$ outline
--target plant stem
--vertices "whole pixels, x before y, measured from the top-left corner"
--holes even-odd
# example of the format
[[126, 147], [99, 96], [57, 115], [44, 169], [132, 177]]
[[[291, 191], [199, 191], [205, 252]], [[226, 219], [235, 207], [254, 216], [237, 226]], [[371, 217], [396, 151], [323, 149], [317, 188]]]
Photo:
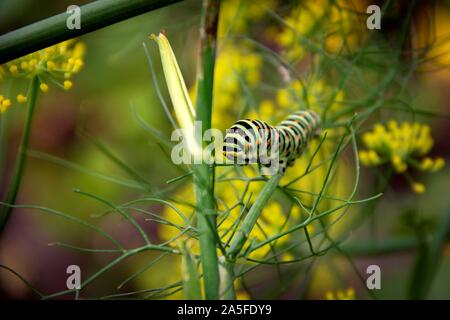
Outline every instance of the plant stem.
[[203, 284], [206, 299], [219, 299], [219, 284], [220, 280], [218, 268], [218, 259], [216, 249], [216, 216], [212, 181], [210, 169], [205, 165], [195, 165], [194, 174], [194, 178], [197, 213], [197, 219], [200, 247], [200, 256], [203, 270], [204, 280]]
[[400, 236], [402, 237], [389, 238], [385, 238], [381, 240], [360, 240], [352, 242], [348, 241], [343, 243], [341, 247], [344, 251], [351, 255], [355, 257], [362, 257], [377, 256], [391, 254], [397, 252], [405, 251], [416, 250], [419, 244], [417, 237], [409, 236]]
[[184, 299], [189, 300], [197, 300], [201, 299], [200, 278], [199, 274], [198, 274], [196, 262], [189, 251], [186, 242], [182, 242], [180, 246], [180, 250], [182, 253], [183, 261], [182, 259], [183, 281], [183, 289]]
[[221, 280], [220, 293], [220, 298], [223, 300], [235, 300], [236, 298], [234, 283], [235, 276], [234, 275], [234, 263], [228, 263], [222, 256], [220, 260], [220, 265], [219, 267]]
[[240, 253], [245, 243], [248, 238], [250, 233], [255, 225], [263, 209], [269, 200], [271, 196], [277, 187], [279, 182], [281, 178], [281, 174], [277, 173], [270, 178], [261, 191], [243, 221], [236, 235], [231, 244], [229, 249], [228, 256], [229, 260], [234, 261], [239, 253]]
[[66, 40], [76, 37], [133, 17], [171, 4], [181, 0], [98, 0], [80, 7], [80, 11], [81, 29], [68, 29], [67, 24], [67, 20], [71, 14], [64, 12], [16, 30], [8, 33], [0, 37], [0, 64], [14, 59]]
[[[15, 166], [14, 173], [6, 194], [5, 202], [10, 205], [14, 205], [15, 203], [18, 192], [21, 182], [24, 170], [26, 158], [26, 152], [28, 147], [31, 130], [31, 125], [38, 93], [39, 80], [35, 75], [32, 80], [28, 95], [28, 110], [26, 120], [24, 126], [22, 138], [19, 148]], [[3, 206], [0, 211], [0, 235], [2, 234], [11, 214], [13, 207], [11, 206]]]
[[[199, 209], [197, 213], [197, 220], [199, 232], [201, 264], [202, 263], [204, 279], [204, 290], [206, 299], [219, 299], [219, 288], [220, 282], [216, 244], [217, 233], [216, 226], [216, 217], [214, 195], [213, 169], [204, 163], [202, 164], [194, 165], [194, 179], [195, 187], [196, 205]], [[219, 7], [221, 3], [217, 0], [203, 0], [202, 19], [200, 30], [200, 58], [198, 63], [197, 78], [197, 87], [196, 120], [202, 122], [202, 134], [211, 127], [212, 101], [217, 28]]]

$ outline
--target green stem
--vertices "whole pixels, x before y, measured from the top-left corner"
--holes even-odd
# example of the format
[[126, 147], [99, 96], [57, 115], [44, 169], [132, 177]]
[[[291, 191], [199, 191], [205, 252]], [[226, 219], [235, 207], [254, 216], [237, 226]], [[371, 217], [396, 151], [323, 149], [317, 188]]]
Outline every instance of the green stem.
[[403, 236], [401, 237], [389, 238], [385, 238], [381, 240], [360, 240], [352, 242], [349, 241], [342, 244], [342, 249], [349, 254], [355, 257], [377, 256], [391, 254], [398, 252], [405, 251], [416, 250], [419, 245], [418, 237], [408, 236]]
[[194, 172], [194, 178], [197, 213], [197, 219], [200, 247], [200, 256], [203, 269], [204, 281], [203, 285], [206, 299], [219, 299], [219, 284], [220, 280], [218, 268], [218, 259], [216, 249], [216, 217], [213, 188], [210, 169], [204, 165], [196, 165]]
[[[38, 93], [39, 82], [36, 76], [32, 80], [28, 95], [28, 111], [23, 131], [22, 139], [19, 148], [14, 171], [11, 182], [6, 194], [5, 202], [10, 205], [14, 205], [15, 203], [18, 192], [21, 182], [25, 165], [26, 157], [26, 150], [27, 152], [30, 137], [32, 120]], [[0, 211], [0, 235], [2, 234], [11, 214], [13, 207], [11, 206], [3, 206]]]
[[[204, 290], [206, 299], [219, 299], [219, 290], [220, 282], [218, 262], [216, 247], [217, 232], [216, 223], [216, 216], [214, 196], [214, 168], [210, 168], [207, 164], [194, 165], [194, 177], [196, 201], [196, 205], [199, 209], [197, 213], [197, 219], [199, 234], [201, 263], [202, 263], [204, 279]], [[200, 30], [200, 59], [198, 63], [197, 80], [198, 91], [197, 92], [196, 115], [196, 120], [202, 123], [202, 133], [211, 128], [212, 101], [217, 28], [219, 7], [221, 3], [217, 0], [203, 0], [202, 19]]]
[[235, 276], [234, 273], [234, 263], [229, 263], [221, 256], [219, 271], [220, 270], [221, 279], [220, 296], [221, 300], [235, 300], [236, 298], [234, 283]]
[[67, 29], [67, 20], [70, 15], [64, 12], [16, 30], [8, 33], [0, 37], [0, 64], [58, 43], [113, 24], [156, 9], [178, 2], [179, 0], [98, 0], [80, 7], [81, 29]]
[[230, 261], [234, 261], [239, 253], [240, 253], [243, 247], [257, 221], [260, 216], [263, 209], [267, 203], [277, 187], [282, 175], [278, 173], [272, 176], [269, 181], [265, 184], [248, 213], [244, 219], [237, 233], [230, 246], [228, 253], [228, 257]]
[[186, 242], [182, 242], [180, 246], [180, 250], [182, 254], [183, 285], [183, 289], [184, 299], [189, 300], [197, 300], [201, 299], [200, 278], [199, 274], [198, 274], [196, 262], [192, 255], [189, 251]]

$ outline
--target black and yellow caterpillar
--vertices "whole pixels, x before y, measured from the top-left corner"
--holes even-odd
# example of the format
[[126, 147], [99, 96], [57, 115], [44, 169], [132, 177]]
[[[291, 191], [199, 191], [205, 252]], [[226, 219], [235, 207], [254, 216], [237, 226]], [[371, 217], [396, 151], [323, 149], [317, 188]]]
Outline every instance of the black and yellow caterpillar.
[[284, 173], [287, 167], [293, 165], [295, 161], [304, 151], [311, 138], [318, 135], [320, 131], [320, 118], [315, 112], [308, 110], [302, 110], [293, 113], [276, 126], [272, 126], [263, 121], [247, 119], [238, 121], [226, 131], [223, 147], [223, 153], [226, 158], [236, 164], [242, 165], [256, 163], [263, 167]]

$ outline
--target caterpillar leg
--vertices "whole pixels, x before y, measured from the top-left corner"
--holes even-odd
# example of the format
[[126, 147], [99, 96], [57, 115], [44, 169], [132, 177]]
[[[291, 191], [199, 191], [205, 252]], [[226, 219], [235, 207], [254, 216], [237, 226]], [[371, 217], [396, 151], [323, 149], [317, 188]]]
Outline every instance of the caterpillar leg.
[[286, 159], [279, 159], [278, 161], [274, 161], [270, 163], [266, 164], [260, 164], [259, 167], [261, 175], [266, 176], [270, 176], [279, 173], [284, 174], [288, 165], [288, 163]]

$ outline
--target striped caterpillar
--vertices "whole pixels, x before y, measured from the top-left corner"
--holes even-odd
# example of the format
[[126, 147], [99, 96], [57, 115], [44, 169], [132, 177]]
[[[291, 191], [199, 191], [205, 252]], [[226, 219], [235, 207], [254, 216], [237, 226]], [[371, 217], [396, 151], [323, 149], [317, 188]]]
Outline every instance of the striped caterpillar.
[[315, 112], [308, 110], [302, 110], [293, 113], [276, 126], [272, 126], [261, 120], [253, 120], [247, 119], [238, 121], [226, 131], [223, 147], [223, 155], [235, 164], [243, 165], [248, 164], [258, 164], [262, 170], [263, 174], [274, 173], [280, 171], [284, 174], [287, 167], [293, 165], [295, 161], [304, 151], [308, 143], [311, 138], [318, 135], [320, 131], [320, 118]]

